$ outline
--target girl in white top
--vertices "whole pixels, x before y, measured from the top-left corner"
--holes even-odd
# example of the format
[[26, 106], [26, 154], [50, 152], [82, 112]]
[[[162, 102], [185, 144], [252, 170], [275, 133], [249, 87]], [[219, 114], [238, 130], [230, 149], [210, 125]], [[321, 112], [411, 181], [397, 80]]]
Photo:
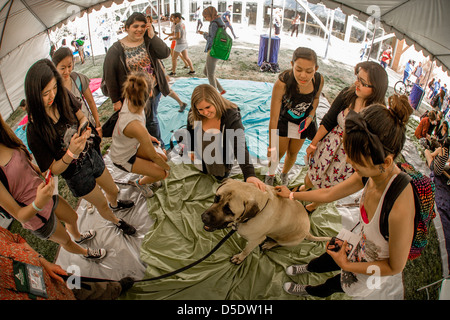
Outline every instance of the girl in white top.
[[[124, 103], [119, 114], [119, 118], [114, 129], [110, 151], [111, 161], [118, 167], [126, 171], [143, 175], [143, 177], [131, 182], [137, 186], [146, 197], [150, 197], [154, 194], [149, 185], [167, 178], [170, 168], [166, 162], [168, 157], [163, 153], [158, 153], [153, 144], [159, 144], [158, 140], [149, 134], [145, 126], [145, 103], [151, 93], [152, 86], [150, 77], [145, 72], [136, 72], [129, 75], [123, 89]], [[154, 186], [161, 185], [160, 183]]]
[[[405, 141], [405, 126], [412, 111], [406, 96], [390, 96], [388, 108], [380, 104], [370, 105], [360, 113], [350, 112], [346, 119], [343, 143], [347, 156], [347, 161], [355, 168], [355, 173], [346, 180], [332, 187], [305, 192], [291, 192], [284, 186], [277, 187], [280, 196], [298, 200], [324, 202], [335, 201], [355, 193], [364, 188], [363, 196], [360, 201], [360, 222], [361, 228], [359, 242], [349, 256], [350, 248], [345, 240], [336, 253], [327, 243], [326, 253], [318, 258], [312, 260], [306, 265], [296, 265], [288, 267], [286, 271], [290, 275], [311, 272], [325, 272], [341, 270], [338, 275], [317, 286], [306, 285], [289, 282], [283, 286], [288, 293], [302, 296], [309, 295], [325, 297], [337, 292], [344, 292], [353, 297], [381, 296], [377, 294], [383, 290], [383, 298], [392, 298], [392, 292], [385, 288], [392, 288], [393, 283], [401, 285], [401, 273], [407, 262], [413, 236], [415, 209], [412, 185], [407, 186], [396, 200], [389, 214], [389, 241], [385, 240], [379, 230], [379, 217], [382, 203], [387, 189], [394, 178], [401, 171], [393, 161], [402, 149]], [[374, 278], [374, 270], [378, 281], [376, 286], [371, 285], [370, 277]], [[363, 184], [362, 177], [368, 177], [367, 184]]]

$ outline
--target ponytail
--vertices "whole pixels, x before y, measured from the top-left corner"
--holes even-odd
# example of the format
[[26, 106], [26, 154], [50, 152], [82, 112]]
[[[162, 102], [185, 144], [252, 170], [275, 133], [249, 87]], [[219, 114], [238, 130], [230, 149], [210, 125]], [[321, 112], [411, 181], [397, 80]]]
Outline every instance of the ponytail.
[[143, 72], [132, 72], [127, 78], [123, 86], [123, 94], [124, 98], [128, 100], [131, 105], [135, 107], [144, 107], [147, 100], [149, 96], [150, 91], [153, 86], [152, 85], [153, 81], [147, 73]]

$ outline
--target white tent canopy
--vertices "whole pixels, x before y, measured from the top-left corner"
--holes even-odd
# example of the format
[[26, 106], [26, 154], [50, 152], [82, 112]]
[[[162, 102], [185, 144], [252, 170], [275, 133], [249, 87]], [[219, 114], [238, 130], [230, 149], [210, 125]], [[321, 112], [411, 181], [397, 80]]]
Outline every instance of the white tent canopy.
[[[20, 101], [24, 98], [23, 83], [27, 71], [30, 65], [38, 59], [48, 57], [50, 46], [47, 32], [60, 26], [66, 21], [103, 6], [109, 6], [113, 3], [122, 3], [123, 0], [110, 1], [90, 0], [0, 0], [0, 113], [6, 119], [17, 107]], [[346, 14], [356, 14], [360, 20], [366, 20], [372, 18], [379, 19], [382, 27], [389, 33], [394, 32], [399, 39], [405, 39], [408, 45], [413, 44], [418, 51], [423, 50], [424, 56], [431, 56], [444, 71], [450, 70], [450, 20], [447, 16], [450, 11], [450, 0], [444, 0], [341, 0], [337, 1], [329, 0], [308, 0], [314, 3], [322, 3], [326, 6], [333, 9], [339, 7]]]
[[373, 19], [372, 23], [379, 22], [381, 27], [388, 33], [394, 33], [399, 40], [404, 39], [408, 45], [413, 45], [417, 51], [422, 51], [424, 56], [428, 56], [446, 71], [450, 70], [450, 19], [447, 17], [450, 12], [450, 0], [374, 0], [309, 0], [309, 2], [316, 3], [321, 3], [332, 9], [339, 8], [347, 15], [354, 14], [361, 20]]
[[123, 0], [110, 1], [86, 0], [0, 0], [0, 113], [6, 119], [18, 106], [20, 102], [24, 97], [23, 83], [27, 70], [37, 59], [49, 57], [50, 45], [48, 35], [49, 31], [59, 27], [66, 22], [93, 10], [98, 10], [105, 6], [109, 7], [113, 3], [121, 4]]

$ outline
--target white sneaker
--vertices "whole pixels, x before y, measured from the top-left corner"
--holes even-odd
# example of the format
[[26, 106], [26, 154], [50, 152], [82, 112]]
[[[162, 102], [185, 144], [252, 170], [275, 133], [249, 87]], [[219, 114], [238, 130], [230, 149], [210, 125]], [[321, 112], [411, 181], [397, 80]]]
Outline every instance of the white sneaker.
[[288, 282], [283, 285], [284, 290], [288, 293], [293, 295], [302, 296], [306, 296], [310, 294], [306, 291], [306, 285], [298, 284], [292, 282]]
[[265, 178], [265, 184], [271, 186], [273, 186], [275, 178], [275, 175], [266, 175]]
[[133, 183], [141, 192], [146, 198], [150, 198], [154, 196], [153, 190], [151, 189], [150, 185], [144, 184], [146, 185], [143, 185], [139, 184], [139, 179], [138, 179], [133, 182]]
[[289, 182], [288, 175], [289, 174], [281, 173], [280, 177], [281, 181], [281, 185], [287, 186]]
[[100, 249], [95, 249], [87, 248], [87, 254], [88, 255], [84, 256], [87, 260], [88, 259], [96, 260], [104, 258], [106, 256], [107, 252], [106, 250], [102, 248]]
[[307, 264], [302, 264], [304, 265], [292, 265], [286, 268], [286, 274], [292, 276], [306, 273], [310, 273], [309, 272], [307, 269]]
[[90, 240], [94, 238], [96, 234], [96, 231], [94, 230], [89, 230], [81, 234], [80, 240], [76, 240], [74, 241], [78, 244], [80, 244], [88, 240]]

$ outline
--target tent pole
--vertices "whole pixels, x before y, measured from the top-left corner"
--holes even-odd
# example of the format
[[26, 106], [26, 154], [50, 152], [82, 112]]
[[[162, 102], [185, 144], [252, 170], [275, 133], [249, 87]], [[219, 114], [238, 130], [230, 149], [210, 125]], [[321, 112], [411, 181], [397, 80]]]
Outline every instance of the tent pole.
[[374, 42], [376, 30], [377, 29], [375, 26], [373, 33], [373, 35], [371, 45], [369, 49], [369, 51], [367, 57], [367, 61], [371, 60], [370, 59], [370, 54], [371, 54]]
[[95, 67], [95, 59], [93, 47], [91, 32], [90, 25], [89, 16], [88, 12], [86, 12], [87, 16], [87, 20], [89, 36], [91, 48], [91, 52], [92, 56], [93, 64]]
[[[425, 82], [424, 90], [419, 101], [418, 106], [416, 111], [418, 111], [419, 108], [422, 102], [424, 97], [426, 94], [426, 90], [428, 82], [430, 78], [430, 76], [434, 68], [434, 62], [435, 64], [434, 57], [432, 57], [430, 69], [428, 73], [427, 74], [427, 78]], [[419, 87], [420, 85], [420, 80], [419, 82]]]
[[12, 114], [15, 110], [9, 95], [8, 92], [7, 87], [6, 89], [5, 83], [3, 79], [3, 77], [0, 71], [0, 79], [5, 90], [5, 93], [11, 108], [12, 112]]
[[269, 26], [269, 32], [268, 47], [266, 61], [267, 62], [269, 63], [270, 58], [271, 40], [272, 23], [273, 15], [273, 0], [271, 2], [271, 12]]

